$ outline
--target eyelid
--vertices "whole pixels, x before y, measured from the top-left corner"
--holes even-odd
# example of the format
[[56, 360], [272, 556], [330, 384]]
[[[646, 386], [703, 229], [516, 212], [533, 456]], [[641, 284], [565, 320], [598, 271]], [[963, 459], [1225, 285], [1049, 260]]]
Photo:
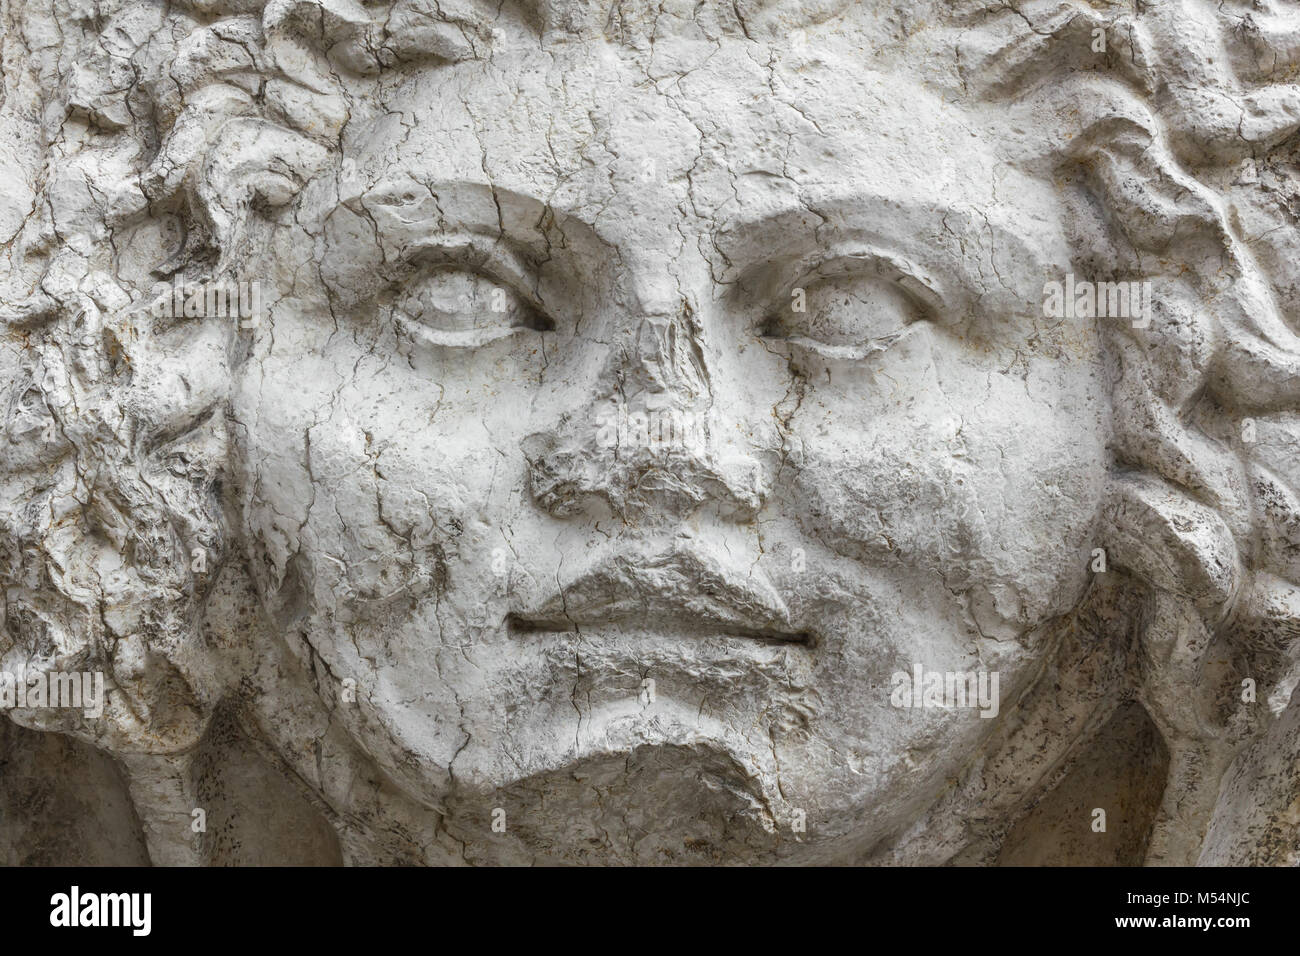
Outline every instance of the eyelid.
[[[876, 248], [851, 247], [847, 250], [809, 257], [799, 262], [795, 271], [799, 278], [786, 286], [784, 301], [788, 301], [796, 288], [806, 288], [825, 280], [843, 276], [852, 277], [864, 277], [874, 275], [893, 284], [924, 311], [929, 319], [946, 313], [946, 300], [939, 290], [939, 284], [917, 265], [891, 252]], [[778, 306], [785, 303], [778, 297]]]
[[409, 267], [458, 267], [500, 283], [522, 298], [529, 307], [544, 315], [548, 313], [535, 291], [535, 271], [524, 258], [499, 241], [487, 243], [471, 238], [465, 238], [458, 241], [441, 240], [421, 242], [411, 246], [404, 258]]

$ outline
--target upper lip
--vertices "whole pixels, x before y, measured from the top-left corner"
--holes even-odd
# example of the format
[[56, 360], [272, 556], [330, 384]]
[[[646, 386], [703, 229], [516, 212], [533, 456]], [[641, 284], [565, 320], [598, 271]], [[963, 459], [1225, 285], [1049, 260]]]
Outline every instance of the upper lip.
[[561, 588], [525, 600], [511, 615], [511, 625], [520, 630], [576, 630], [585, 625], [620, 624], [653, 628], [663, 625], [745, 637], [808, 644], [811, 635], [793, 626], [785, 603], [763, 573], [752, 566], [735, 564], [728, 556], [691, 538], [660, 550], [629, 551], [625, 546], [596, 551]]

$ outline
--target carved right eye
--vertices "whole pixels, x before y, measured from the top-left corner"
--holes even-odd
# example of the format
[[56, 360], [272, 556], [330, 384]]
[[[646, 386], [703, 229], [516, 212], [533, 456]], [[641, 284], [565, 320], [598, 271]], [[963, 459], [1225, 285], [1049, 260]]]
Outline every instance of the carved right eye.
[[886, 351], [912, 331], [911, 326], [933, 321], [946, 310], [932, 280], [912, 264], [886, 251], [868, 248], [829, 257], [810, 270], [776, 302], [756, 330], [762, 338], [784, 342], [796, 349], [832, 360], [855, 361]]
[[789, 301], [768, 317], [760, 330], [762, 337], [782, 340], [830, 358], [860, 359], [873, 352], [882, 351], [895, 341], [907, 326], [924, 317], [914, 301], [893, 282], [875, 276], [834, 275], [813, 280], [807, 287], [796, 287]]
[[443, 266], [423, 274], [403, 289], [392, 304], [392, 314], [397, 324], [409, 334], [436, 346], [468, 348], [478, 347], [525, 330], [552, 331], [555, 324], [509, 286], [485, 275], [455, 266]]

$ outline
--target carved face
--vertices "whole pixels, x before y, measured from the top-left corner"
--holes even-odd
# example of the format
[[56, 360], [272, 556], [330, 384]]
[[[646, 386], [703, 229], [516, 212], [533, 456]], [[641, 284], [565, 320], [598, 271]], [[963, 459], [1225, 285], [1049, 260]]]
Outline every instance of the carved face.
[[[895, 671], [996, 672], [1004, 715], [1050, 648], [1052, 624], [1081, 598], [1105, 469], [1106, 392], [1093, 320], [1043, 319], [1042, 284], [1071, 270], [1054, 187], [1018, 172], [1012, 131], [938, 100], [908, 78], [868, 73], [832, 48], [758, 63], [743, 43], [661, 42], [645, 62], [606, 46], [523, 48], [408, 78], [346, 151], [340, 179], [311, 184], [293, 223], [279, 230], [265, 279], [279, 294], [236, 396], [243, 519], [264, 598], [340, 686], [321, 686], [338, 718], [408, 793], [440, 809], [472, 859], [527, 853], [593, 860], [822, 858], [864, 850], [923, 809], [998, 723], [973, 707], [901, 708], [890, 703]], [[491, 832], [493, 808], [505, 810], [506, 834]]]

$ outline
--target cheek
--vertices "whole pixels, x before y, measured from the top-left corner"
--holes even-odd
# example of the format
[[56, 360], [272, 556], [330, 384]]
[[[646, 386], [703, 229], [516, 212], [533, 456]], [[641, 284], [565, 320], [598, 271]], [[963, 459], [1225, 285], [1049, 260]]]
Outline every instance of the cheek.
[[1036, 359], [1011, 365], [972, 360], [959, 346], [931, 335], [872, 368], [837, 369], [812, 384], [792, 427], [802, 446], [795, 483], [805, 531], [832, 550], [876, 568], [902, 569], [933, 582], [935, 574], [953, 592], [969, 591], [979, 618], [1020, 632], [1075, 603], [1086, 582], [1086, 560], [1105, 481], [1105, 403], [1091, 367]]
[[373, 341], [335, 339], [327, 352], [311, 324], [277, 315], [275, 351], [257, 363], [236, 400], [245, 427], [240, 460], [246, 530], [264, 592], [274, 596], [299, 580], [310, 581], [312, 606], [331, 610], [337, 623], [404, 611], [445, 589], [450, 575], [470, 566], [489, 576], [494, 550], [503, 546], [508, 503], [519, 498], [525, 471], [501, 449], [517, 449], [529, 423], [517, 410], [529, 407], [536, 371], [531, 367], [537, 342], [484, 350], [475, 356], [445, 349], [437, 356], [379, 336]]

